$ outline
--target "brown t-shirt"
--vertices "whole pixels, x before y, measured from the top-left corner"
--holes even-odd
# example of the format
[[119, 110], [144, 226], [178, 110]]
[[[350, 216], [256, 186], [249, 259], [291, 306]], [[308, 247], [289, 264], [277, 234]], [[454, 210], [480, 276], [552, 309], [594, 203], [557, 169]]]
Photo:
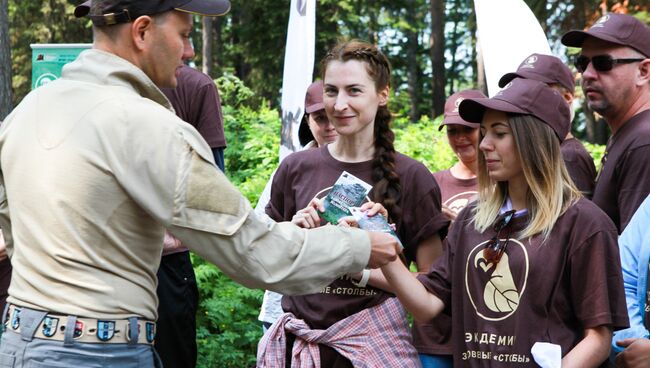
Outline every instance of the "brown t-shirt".
[[[271, 192], [271, 197], [266, 209], [267, 214], [276, 221], [289, 221], [297, 211], [307, 206], [310, 200], [316, 196], [322, 197], [335, 182], [342, 172], [346, 171], [371, 184], [372, 162], [347, 163], [338, 161], [331, 156], [326, 145], [320, 148], [293, 153], [283, 160], [274, 177]], [[405, 248], [404, 253], [408, 261], [414, 260], [418, 244], [437, 233], [444, 238], [448, 222], [440, 210], [440, 194], [438, 186], [427, 168], [419, 162], [399, 153], [396, 156], [395, 169], [400, 178], [402, 191], [398, 204], [402, 210], [401, 220], [396, 225], [397, 233]], [[347, 276], [342, 276], [317, 294], [287, 297], [283, 297], [282, 304], [284, 312], [290, 312], [302, 319], [313, 329], [325, 329], [336, 322], [364, 309], [372, 307], [384, 301], [393, 295], [370, 286], [357, 288]], [[322, 367], [350, 366], [348, 361], [333, 350], [320, 345]], [[368, 197], [373, 198], [372, 190]]]
[[[435, 355], [452, 355], [451, 336], [451, 316], [446, 313], [442, 313], [431, 321], [426, 323], [414, 322], [412, 330], [414, 346], [419, 353]], [[478, 183], [476, 178], [470, 179], [459, 179], [453, 176], [450, 169], [435, 172], [433, 175], [440, 188], [442, 200], [442, 204], [448, 207], [457, 214], [469, 203], [476, 199]]]
[[188, 66], [183, 66], [180, 70], [177, 87], [172, 89], [168, 88], [162, 88], [161, 91], [167, 96], [179, 117], [194, 126], [211, 148], [226, 148], [226, 142], [224, 133], [223, 120], [220, 97], [214, 81], [207, 75]]
[[591, 199], [595, 183], [596, 171], [593, 159], [579, 140], [575, 138], [564, 139], [561, 145], [561, 151], [566, 167], [571, 178], [574, 182], [576, 186], [586, 198]]
[[650, 110], [646, 110], [634, 116], [619, 129], [609, 140], [602, 162], [602, 166], [598, 174], [592, 200], [596, 204], [607, 213], [617, 227], [620, 235], [637, 209], [650, 192]]
[[426, 288], [441, 298], [453, 320], [454, 365], [461, 367], [536, 367], [530, 352], [534, 342], [550, 342], [561, 346], [562, 356], [566, 355], [581, 339], [585, 328], [609, 325], [615, 330], [627, 327], [628, 322], [617, 241], [617, 231], [605, 214], [591, 202], [585, 199], [581, 199], [559, 218], [546, 242], [540, 235], [524, 239], [516, 239], [516, 233], [524, 228], [528, 220], [528, 215], [515, 217], [502, 233], [502, 240], [509, 231], [512, 235], [504, 255], [496, 266], [486, 262], [482, 255], [485, 243], [496, 234], [491, 228], [480, 234], [473, 227], [470, 207], [461, 212], [449, 232], [445, 251], [429, 274], [418, 277]]
[[440, 188], [442, 201], [442, 204], [448, 207], [457, 214], [469, 203], [476, 198], [478, 185], [477, 178], [467, 179], [459, 179], [453, 176], [449, 168], [448, 169], [434, 173], [433, 175]]

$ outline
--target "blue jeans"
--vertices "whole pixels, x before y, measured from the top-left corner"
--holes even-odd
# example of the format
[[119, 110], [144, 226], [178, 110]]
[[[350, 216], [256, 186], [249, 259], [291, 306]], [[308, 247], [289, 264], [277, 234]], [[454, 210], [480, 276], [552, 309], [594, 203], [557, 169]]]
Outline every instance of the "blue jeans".
[[[0, 368], [17, 368], [26, 366], [36, 368], [76, 367], [93, 368], [146, 368], [161, 367], [152, 346], [144, 344], [118, 344], [82, 343], [75, 341], [67, 342], [54, 340], [35, 338], [33, 336], [37, 328], [39, 328], [46, 313], [26, 308], [22, 308], [20, 316], [20, 333], [16, 333], [10, 328], [6, 329], [2, 336], [0, 344]], [[0, 328], [4, 328], [4, 323]]]
[[419, 353], [419, 357], [423, 368], [453, 368], [453, 359], [452, 355], [432, 355]]

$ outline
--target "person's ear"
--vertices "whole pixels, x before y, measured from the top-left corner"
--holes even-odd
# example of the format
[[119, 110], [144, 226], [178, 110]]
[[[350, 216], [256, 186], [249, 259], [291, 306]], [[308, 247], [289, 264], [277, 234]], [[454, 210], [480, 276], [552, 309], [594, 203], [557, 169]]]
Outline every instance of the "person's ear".
[[379, 105], [382, 106], [386, 106], [388, 102], [390, 92], [390, 88], [391, 87], [387, 86], [386, 87], [378, 92], [379, 98]]
[[645, 59], [639, 63], [637, 81], [637, 85], [641, 86], [642, 85], [650, 83], [650, 58]]
[[147, 46], [148, 36], [152, 29], [154, 25], [153, 19], [149, 16], [141, 16], [136, 19], [131, 25], [131, 36], [133, 40], [134, 44], [138, 50], [142, 50]]

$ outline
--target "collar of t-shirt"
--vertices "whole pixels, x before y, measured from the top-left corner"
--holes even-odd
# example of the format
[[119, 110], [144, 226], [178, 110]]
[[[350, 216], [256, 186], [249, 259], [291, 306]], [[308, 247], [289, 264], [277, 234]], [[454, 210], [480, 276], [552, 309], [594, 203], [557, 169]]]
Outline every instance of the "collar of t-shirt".
[[[512, 204], [510, 197], [506, 197], [506, 199], [503, 205], [500, 209], [500, 214], [502, 214], [513, 209]], [[514, 216], [515, 218], [523, 216], [527, 214], [528, 210], [525, 208], [515, 212]]]

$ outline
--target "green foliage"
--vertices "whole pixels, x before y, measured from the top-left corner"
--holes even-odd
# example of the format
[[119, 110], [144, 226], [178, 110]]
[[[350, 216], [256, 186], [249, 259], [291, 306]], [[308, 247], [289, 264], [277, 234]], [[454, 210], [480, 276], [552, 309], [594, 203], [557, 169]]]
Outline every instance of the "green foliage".
[[197, 334], [198, 356], [197, 367], [202, 368], [210, 368], [217, 367], [230, 368], [251, 367], [255, 365], [255, 354], [257, 343], [262, 335], [261, 325], [256, 321], [263, 295], [262, 291], [249, 289], [238, 285], [220, 271], [213, 265], [208, 263], [193, 255], [193, 262], [200, 294], [200, 304], [197, 316]]
[[600, 170], [601, 166], [601, 161], [602, 157], [604, 154], [606, 146], [604, 145], [593, 144], [586, 142], [583, 141], [583, 144], [594, 160], [596, 167], [597, 170]]
[[248, 105], [254, 100], [254, 93], [236, 77], [231, 75], [226, 75], [216, 81], [223, 101], [224, 125], [228, 147], [225, 151], [226, 172], [233, 183], [237, 186], [253, 205], [256, 203], [266, 183], [277, 166], [279, 148], [281, 123], [278, 111], [270, 108], [263, 104], [254, 108]]
[[393, 123], [395, 135], [395, 147], [397, 151], [420, 161], [433, 172], [444, 170], [449, 168], [456, 162], [456, 158], [447, 141], [445, 130], [437, 130], [442, 120], [442, 115], [432, 121], [424, 115], [417, 123], [413, 124], [409, 123], [408, 118], [402, 118], [398, 119]]

